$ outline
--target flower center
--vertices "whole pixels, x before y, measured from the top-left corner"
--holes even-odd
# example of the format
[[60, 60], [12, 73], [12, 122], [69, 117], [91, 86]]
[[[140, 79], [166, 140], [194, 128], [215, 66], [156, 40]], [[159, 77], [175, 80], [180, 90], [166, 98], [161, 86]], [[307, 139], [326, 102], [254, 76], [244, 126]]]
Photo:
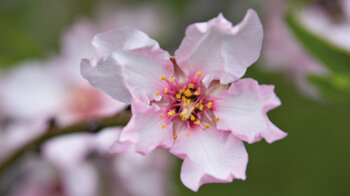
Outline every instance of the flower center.
[[[207, 96], [206, 92], [207, 90], [202, 83], [202, 72], [198, 72], [189, 77], [187, 81], [180, 83], [174, 76], [168, 79], [164, 76], [161, 76], [160, 79], [167, 84], [163, 91], [164, 92], [157, 92], [156, 95], [158, 96], [162, 95], [162, 99], [158, 102], [165, 103], [165, 108], [164, 112], [160, 114], [160, 118], [165, 118], [166, 124], [161, 125], [164, 129], [169, 122], [177, 120], [183, 123], [188, 131], [187, 135], [189, 135], [191, 130], [193, 130], [198, 127], [199, 127], [205, 130], [208, 129], [221, 119], [215, 117], [212, 111], [214, 104], [215, 99]], [[171, 59], [174, 64], [176, 65], [175, 59]], [[175, 139], [177, 138], [176, 134], [174, 138]]]

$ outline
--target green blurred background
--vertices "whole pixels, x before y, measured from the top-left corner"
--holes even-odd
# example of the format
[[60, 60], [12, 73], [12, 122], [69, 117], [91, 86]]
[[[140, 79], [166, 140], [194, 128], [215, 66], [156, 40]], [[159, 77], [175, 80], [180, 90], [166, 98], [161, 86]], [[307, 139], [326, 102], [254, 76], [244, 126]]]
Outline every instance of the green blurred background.
[[[323, 99], [317, 100], [309, 98], [300, 93], [294, 83], [281, 74], [272, 74], [266, 72], [258, 65], [264, 63], [260, 60], [248, 70], [246, 77], [253, 77], [262, 84], [275, 84], [276, 92], [282, 101], [282, 106], [270, 112], [269, 116], [272, 122], [288, 133], [287, 138], [269, 145], [264, 141], [246, 146], [249, 156], [249, 161], [247, 171], [247, 180], [224, 184], [213, 184], [203, 185], [196, 194], [183, 186], [179, 178], [182, 160], [178, 160], [174, 170], [174, 195], [299, 195], [350, 195], [350, 147], [349, 143], [350, 135], [350, 107], [349, 102], [336, 103]], [[31, 59], [45, 58], [60, 50], [60, 36], [78, 17], [94, 17], [94, 7], [102, 1], [86, 0], [0, 0], [0, 68], [9, 69], [24, 60]], [[135, 6], [151, 4], [159, 4], [170, 10], [169, 17], [171, 28], [167, 35], [162, 36], [158, 39], [162, 48], [173, 52], [181, 42], [186, 26], [194, 22], [205, 21], [214, 17], [221, 11], [233, 23], [240, 22], [248, 8], [256, 9], [264, 24], [264, 8], [274, 2], [259, 0], [233, 1], [225, 0], [219, 1], [199, 0], [189, 1], [185, 0], [173, 1], [167, 0], [152, 1], [130, 0], [128, 1], [118, 1], [118, 6]], [[342, 62], [346, 64], [350, 66], [350, 62]]]

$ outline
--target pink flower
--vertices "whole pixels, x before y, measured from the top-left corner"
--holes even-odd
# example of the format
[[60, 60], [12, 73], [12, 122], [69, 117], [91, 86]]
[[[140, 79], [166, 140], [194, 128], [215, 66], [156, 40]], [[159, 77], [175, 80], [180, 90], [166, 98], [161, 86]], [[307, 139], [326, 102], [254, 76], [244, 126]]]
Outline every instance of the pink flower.
[[261, 64], [264, 68], [266, 70], [274, 72], [283, 72], [287, 75], [289, 80], [295, 82], [302, 92], [311, 97], [319, 97], [319, 92], [307, 81], [306, 74], [315, 74], [320, 75], [326, 73], [326, 69], [309, 54], [306, 51], [288, 28], [284, 20], [284, 17], [287, 11], [287, 2], [282, 0], [273, 0], [273, 4], [269, 4], [267, 16], [265, 46], [263, 50], [263, 59], [265, 62]]
[[[51, 140], [44, 145], [43, 150], [44, 158], [50, 162], [59, 172], [62, 182], [62, 187], [67, 195], [101, 195], [102, 192], [108, 192], [112, 195], [141, 195], [158, 196], [165, 195], [170, 187], [169, 178], [168, 174], [172, 164], [168, 156], [161, 151], [153, 152], [147, 158], [134, 153], [128, 153], [112, 156], [108, 151], [109, 146], [113, 143], [114, 138], [118, 137], [122, 129], [115, 127], [104, 130], [97, 134], [75, 134], [59, 137]], [[142, 178], [138, 175], [142, 172]], [[102, 174], [104, 178], [99, 178]], [[103, 184], [103, 187], [98, 185]]]
[[240, 79], [250, 65], [256, 61], [260, 53], [263, 34], [261, 23], [255, 11], [249, 10], [241, 23], [234, 26], [221, 15], [207, 22], [190, 25], [186, 31], [186, 35], [174, 57], [170, 57], [168, 53], [160, 48], [157, 42], [138, 30], [129, 28], [107, 32], [97, 35], [92, 42], [96, 49], [99, 59], [88, 60], [83, 58], [81, 65], [81, 73], [92, 85], [110, 95], [117, 100], [132, 104], [133, 116], [116, 143], [110, 149], [115, 152], [134, 151], [145, 154], [156, 148], [169, 148], [171, 153], [184, 160], [181, 173], [181, 180], [186, 186], [195, 191], [204, 183], [217, 182], [229, 182], [235, 179], [245, 179], [245, 171], [248, 158], [247, 153], [241, 140], [252, 143], [265, 138], [269, 143], [282, 138], [287, 135], [270, 122], [266, 114], [270, 110], [280, 105], [280, 101], [273, 92], [273, 86], [265, 85], [259, 85], [254, 79]]
[[128, 24], [134, 24], [150, 33], [155, 35], [165, 30], [170, 30], [162, 25], [161, 27], [154, 25], [160, 22], [164, 24], [167, 16], [163, 13], [169, 11], [162, 7], [152, 5], [148, 6], [141, 6], [136, 9], [119, 6], [118, 11], [112, 10], [116, 6], [102, 5], [103, 7], [97, 11], [96, 22], [81, 20], [69, 27], [62, 37], [61, 49], [60, 54], [54, 56], [46, 60], [36, 61], [22, 62], [11, 70], [1, 75], [0, 82], [0, 121], [3, 116], [12, 120], [5, 129], [0, 122], [0, 160], [6, 157], [14, 150], [43, 133], [47, 128], [47, 123], [49, 119], [54, 118], [59, 126], [65, 126], [78, 121], [89, 118], [113, 115], [124, 109], [127, 105], [117, 101], [94, 88], [85, 80], [81, 77], [79, 65], [82, 57], [94, 55], [94, 50], [90, 43], [91, 40], [96, 33], [104, 31], [107, 27], [122, 27]]
[[328, 2], [322, 3], [316, 4], [318, 3], [311, 4], [307, 6], [298, 14], [300, 22], [310, 31], [315, 34], [327, 40], [333, 44], [346, 50], [350, 52], [350, 4], [348, 0], [340, 0], [338, 1]]
[[[281, 71], [286, 73], [298, 86], [305, 94], [314, 97], [319, 97], [319, 93], [315, 87], [307, 81], [307, 75], [311, 74], [316, 75], [325, 75], [330, 73], [326, 67], [305, 50], [299, 41], [288, 28], [284, 18], [288, 9], [288, 5], [286, 1], [280, 0], [274, 0], [269, 6], [267, 17], [265, 47], [263, 54], [266, 63], [262, 64], [264, 68], [268, 68], [272, 71]], [[333, 1], [315, 2], [308, 4], [303, 8], [294, 13], [301, 25], [307, 30], [316, 35], [343, 49], [350, 51], [350, 2], [347, 0], [340, 0], [338, 1]]]

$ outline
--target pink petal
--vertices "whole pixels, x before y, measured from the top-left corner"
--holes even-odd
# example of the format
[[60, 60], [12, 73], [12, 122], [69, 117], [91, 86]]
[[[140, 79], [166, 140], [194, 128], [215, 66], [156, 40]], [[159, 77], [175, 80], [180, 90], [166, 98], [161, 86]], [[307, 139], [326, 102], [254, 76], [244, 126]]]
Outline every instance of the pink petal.
[[240, 139], [252, 143], [260, 140], [263, 138], [270, 143], [276, 140], [278, 140], [286, 136], [287, 134], [279, 129], [269, 121], [266, 112], [277, 107], [282, 103], [280, 101], [274, 92], [274, 86], [270, 85], [260, 85], [253, 79], [248, 78], [246, 79], [242, 79], [232, 84], [232, 85], [229, 89], [218, 94], [218, 99], [215, 103], [214, 115], [221, 119], [217, 124], [217, 128], [225, 130], [229, 130]]
[[134, 152], [124, 153], [118, 155], [114, 162], [114, 171], [118, 179], [118, 183], [123, 185], [123, 189], [118, 189], [118, 195], [129, 195], [156, 196], [165, 196], [168, 191], [171, 184], [170, 181], [173, 160], [174, 157], [169, 154], [168, 152], [158, 149], [153, 151], [145, 156], [143, 156]]
[[0, 82], [1, 84], [0, 90], [1, 102], [6, 114], [12, 117], [28, 120], [29, 119], [43, 119], [50, 118], [58, 110], [62, 103], [62, 96], [64, 96], [64, 90], [59, 82], [52, 77], [53, 75], [52, 70], [44, 66], [47, 62], [41, 62], [34, 61], [30, 62], [26, 62], [22, 63], [5, 75]]
[[[158, 43], [142, 32], [135, 29], [126, 28], [126, 29], [111, 31], [95, 36], [93, 43], [99, 56], [106, 58], [107, 56], [109, 62], [100, 61], [95, 69], [99, 67], [101, 63], [106, 67], [112, 68], [110, 69], [106, 69], [102, 68], [96, 71], [92, 67], [90, 73], [95, 75], [91, 77], [84, 71], [84, 67], [82, 64], [83, 76], [89, 80], [94, 86], [108, 93], [107, 88], [109, 92], [114, 92], [112, 84], [114, 83], [116, 79], [112, 79], [109, 71], [120, 73], [119, 79], [120, 77], [119, 83], [123, 83], [126, 85], [132, 96], [149, 103], [151, 100], [156, 99], [156, 92], [164, 89], [166, 83], [160, 81], [160, 77], [163, 76], [169, 77], [173, 75], [173, 67], [169, 59], [169, 54], [160, 48]], [[112, 97], [119, 98], [120, 91], [119, 93], [109, 93]], [[105, 83], [100, 85], [96, 85], [96, 80]]]
[[133, 114], [132, 118], [127, 125], [123, 130], [118, 141], [111, 146], [111, 151], [116, 153], [120, 152], [131, 151], [135, 151], [141, 154], [146, 154], [151, 151], [157, 147], [169, 148], [172, 145], [173, 139], [172, 123], [167, 124], [165, 128], [162, 128], [162, 125], [165, 124], [165, 120], [159, 117], [160, 113], [158, 106], [154, 105], [149, 106], [139, 101], [133, 100], [132, 106]]
[[66, 171], [63, 172], [65, 173], [61, 173], [62, 177], [62, 181], [64, 190], [67, 194], [67, 195], [78, 196], [94, 196], [98, 195], [99, 187], [98, 188], [99, 182], [99, 174], [97, 170], [92, 163], [86, 162], [82, 162], [84, 163], [79, 164], [79, 166]]
[[62, 170], [66, 170], [77, 167], [83, 162], [84, 162], [87, 155], [94, 146], [92, 146], [93, 142], [93, 137], [89, 134], [74, 134], [72, 135], [63, 136], [53, 139], [52, 139], [45, 143], [43, 150], [43, 154], [44, 158], [50, 161], [54, 165]]
[[[326, 11], [320, 7], [315, 5], [309, 5], [298, 14], [298, 18], [301, 23], [306, 29], [328, 41], [350, 52], [350, 38], [349, 34], [350, 30], [350, 22], [345, 19], [345, 23], [344, 21], [334, 22], [334, 18], [330, 17]], [[342, 9], [346, 8], [346, 4], [341, 3]]]
[[119, 101], [126, 103], [131, 103], [131, 96], [126, 86], [122, 75], [121, 68], [115, 61], [111, 56], [105, 60], [101, 60], [97, 62], [97, 66], [94, 66], [94, 62], [90, 61], [87, 59], [83, 59], [81, 62], [81, 73], [84, 78], [89, 81], [91, 85], [109, 95], [113, 98]]
[[101, 154], [105, 154], [109, 153], [109, 149], [116, 139], [120, 137], [120, 134], [122, 130], [122, 128], [118, 127], [109, 127], [104, 129], [95, 136], [95, 143], [94, 145], [97, 151]]
[[201, 23], [196, 23], [189, 26], [186, 31], [186, 35], [179, 48], [175, 53], [179, 65], [186, 74], [190, 75], [199, 71], [204, 74], [204, 82], [207, 87], [212, 80], [219, 80], [223, 85], [237, 80], [243, 76], [249, 66], [256, 61], [260, 54], [263, 36], [263, 31], [261, 23], [255, 11], [250, 9], [241, 23], [235, 26], [234, 26], [220, 14], [215, 18], [207, 22]]
[[234, 179], [245, 179], [245, 172], [248, 159], [248, 155], [245, 149], [243, 142], [237, 139], [229, 132], [222, 131], [215, 128], [206, 131], [200, 130], [194, 130], [188, 137], [184, 131], [179, 135], [170, 152], [183, 159], [184, 159], [181, 172], [181, 179], [185, 186], [186, 186], [196, 192], [202, 184], [214, 182], [230, 182]]

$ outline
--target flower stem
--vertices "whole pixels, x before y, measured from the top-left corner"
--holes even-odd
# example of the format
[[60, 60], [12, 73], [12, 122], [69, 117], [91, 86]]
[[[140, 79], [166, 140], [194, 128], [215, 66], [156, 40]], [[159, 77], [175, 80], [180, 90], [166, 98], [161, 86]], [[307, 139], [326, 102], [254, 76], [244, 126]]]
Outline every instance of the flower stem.
[[42, 135], [28, 142], [21, 147], [16, 150], [4, 160], [5, 161], [0, 162], [0, 174], [4, 172], [6, 168], [17, 160], [31, 150], [40, 148], [43, 143], [52, 138], [58, 136], [72, 133], [85, 132], [97, 132], [104, 128], [108, 127], [119, 126], [124, 126], [129, 120], [132, 114], [128, 111], [125, 111], [113, 116], [93, 119], [85, 120], [69, 126], [65, 127], [60, 127], [52, 126], [47, 129]]

